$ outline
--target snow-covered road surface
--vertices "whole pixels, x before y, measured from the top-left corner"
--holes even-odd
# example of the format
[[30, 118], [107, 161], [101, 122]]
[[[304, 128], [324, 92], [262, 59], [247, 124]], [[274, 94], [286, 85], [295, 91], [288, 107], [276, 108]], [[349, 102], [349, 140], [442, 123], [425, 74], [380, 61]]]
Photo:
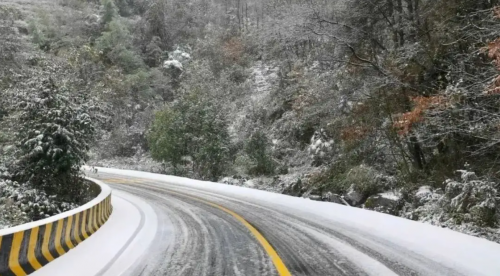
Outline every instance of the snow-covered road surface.
[[109, 219], [101, 228], [85, 241], [64, 255], [56, 259], [31, 275], [38, 276], [61, 276], [120, 275], [128, 271], [133, 263], [138, 259], [145, 255], [157, 231], [158, 220], [156, 214], [149, 204], [138, 198], [117, 190], [113, 191], [112, 202], [114, 209], [112, 214]]
[[[232, 215], [215, 206], [221, 206], [240, 215], [261, 233], [274, 248], [292, 275], [479, 275], [500, 275], [500, 245], [495, 243], [456, 232], [392, 216], [330, 203], [314, 201], [245, 188], [140, 172], [98, 168], [98, 174], [89, 176], [100, 179], [111, 186], [118, 197], [113, 201], [115, 212], [108, 223], [97, 233], [100, 240], [92, 238], [47, 267], [76, 266], [82, 258], [77, 251], [83, 246], [106, 249], [110, 243], [104, 240], [116, 235], [130, 236], [131, 228], [127, 235], [121, 232], [128, 227], [116, 227], [117, 223], [125, 221], [136, 227], [140, 218], [137, 210], [119, 211], [126, 206], [120, 202], [120, 198], [132, 201], [145, 213], [147, 223], [142, 225], [138, 233], [131, 235], [134, 239], [125, 251], [110, 264], [110, 258], [101, 262], [96, 273], [70, 274], [75, 275], [197, 275], [279, 275], [268, 253], [246, 227]], [[126, 239], [122, 237], [119, 248], [112, 248], [118, 252]], [[65, 259], [73, 254], [74, 260]], [[92, 267], [92, 261], [85, 262]], [[102, 270], [103, 265], [107, 267], [107, 271]]]

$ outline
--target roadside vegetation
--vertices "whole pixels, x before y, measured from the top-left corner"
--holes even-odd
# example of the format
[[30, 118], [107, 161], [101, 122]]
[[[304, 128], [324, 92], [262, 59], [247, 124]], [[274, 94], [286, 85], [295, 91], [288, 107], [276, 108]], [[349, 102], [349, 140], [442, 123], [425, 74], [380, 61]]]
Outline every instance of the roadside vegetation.
[[2, 94], [0, 109], [0, 152], [7, 181], [14, 181], [59, 197], [67, 203], [84, 189], [78, 180], [78, 166], [88, 161], [95, 165], [122, 166], [258, 188], [367, 208], [499, 240], [498, 184], [500, 180], [500, 81], [500, 14], [497, 1], [441, 0], [330, 1], [316, 0], [271, 1], [255, 0], [221, 1], [183, 0], [66, 0], [44, 5], [33, 2], [31, 10], [10, 0], [0, 5], [4, 39], [0, 44], [0, 87]]

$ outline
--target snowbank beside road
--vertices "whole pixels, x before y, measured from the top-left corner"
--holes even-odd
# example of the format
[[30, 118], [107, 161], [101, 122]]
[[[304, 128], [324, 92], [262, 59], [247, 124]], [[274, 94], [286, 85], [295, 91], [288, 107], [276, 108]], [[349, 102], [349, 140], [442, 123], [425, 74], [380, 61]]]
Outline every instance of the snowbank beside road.
[[108, 221], [93, 235], [83, 243], [63, 256], [50, 263], [46, 266], [32, 275], [37, 276], [43, 276], [66, 275], [76, 276], [105, 275], [114, 276], [124, 274], [138, 260], [142, 257], [154, 238], [157, 230], [158, 221], [155, 213], [151, 206], [146, 203], [142, 200], [129, 194], [118, 191], [113, 191], [113, 212]]
[[500, 254], [500, 245], [483, 239], [477, 238], [446, 229], [380, 213], [324, 202], [320, 202], [252, 189], [190, 179], [149, 173], [103, 168], [98, 168], [99, 172], [109, 173], [155, 180], [165, 182], [165, 185], [178, 185], [188, 188], [224, 195], [232, 198], [241, 199], [265, 206], [267, 205], [278, 206], [291, 213], [323, 220], [350, 228], [359, 235], [364, 235], [383, 243], [389, 243], [395, 246], [402, 247], [416, 254], [422, 255], [446, 266], [452, 267], [462, 272], [466, 275], [500, 275], [500, 263], [497, 258]]

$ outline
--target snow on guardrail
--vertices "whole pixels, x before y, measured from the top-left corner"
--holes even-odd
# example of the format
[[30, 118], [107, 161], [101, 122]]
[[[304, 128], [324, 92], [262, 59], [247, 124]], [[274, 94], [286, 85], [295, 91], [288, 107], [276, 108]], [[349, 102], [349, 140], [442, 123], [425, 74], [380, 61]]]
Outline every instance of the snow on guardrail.
[[111, 197], [111, 188], [103, 183], [94, 179], [86, 178], [100, 189], [100, 193], [96, 198], [84, 205], [72, 210], [41, 220], [6, 229], [0, 230], [0, 276], [20, 276], [27, 275], [41, 268], [48, 263], [64, 254], [82, 242], [96, 232], [108, 219], [112, 212]]

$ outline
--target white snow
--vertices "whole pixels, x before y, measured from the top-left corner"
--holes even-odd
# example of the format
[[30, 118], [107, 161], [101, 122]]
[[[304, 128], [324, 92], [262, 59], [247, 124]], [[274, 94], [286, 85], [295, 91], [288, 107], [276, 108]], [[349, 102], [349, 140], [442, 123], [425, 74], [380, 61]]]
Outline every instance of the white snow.
[[426, 197], [432, 194], [432, 190], [430, 186], [421, 186], [416, 193], [416, 196], [420, 198], [422, 197]]
[[385, 192], [383, 193], [377, 194], [384, 198], [396, 201], [400, 200], [402, 196], [401, 195], [400, 193], [394, 192]]
[[[0, 230], [0, 236], [3, 236], [22, 231], [57, 221], [61, 219], [66, 218], [80, 212], [82, 212], [96, 205], [101, 202], [110, 195], [111, 191], [110, 187], [103, 183], [98, 181], [94, 181], [101, 186], [101, 192], [96, 198], [85, 204], [79, 207], [69, 211], [61, 213], [57, 215], [44, 219], [20, 225], [10, 228]], [[18, 198], [22, 197], [24, 195], [19, 195]]]
[[362, 194], [358, 192], [354, 189], [354, 184], [352, 184], [348, 190], [345, 196], [348, 199], [355, 205], [361, 203], [361, 201], [363, 198]]
[[[500, 263], [497, 258], [500, 254], [500, 245], [486, 240], [466, 235], [455, 231], [376, 212], [334, 204], [309, 200], [280, 194], [246, 188], [171, 176], [133, 171], [129, 171], [104, 168], [98, 168], [99, 172], [118, 174], [126, 176], [145, 178], [165, 182], [165, 185], [178, 185], [200, 191], [210, 192], [253, 203], [263, 206], [273, 206], [289, 213], [309, 219], [316, 219], [324, 223], [328, 222], [332, 225], [342, 225], [356, 230], [351, 234], [363, 237], [370, 237], [378, 243], [385, 243], [404, 248], [413, 254], [421, 255], [436, 262], [461, 272], [465, 275], [500, 275]], [[384, 275], [384, 269], [374, 264], [372, 274]]]
[[255, 184], [253, 180], [249, 180], [245, 182], [245, 186], [251, 188], [255, 187]]
[[30, 275], [39, 276], [70, 275], [75, 276], [104, 275], [109, 276], [124, 275], [128, 270], [136, 261], [140, 260], [154, 239], [158, 224], [158, 220], [156, 214], [150, 205], [138, 198], [127, 193], [117, 191], [113, 191], [112, 203], [114, 208], [112, 214], [108, 220], [99, 230], [86, 240], [70, 251], [32, 274]]
[[[178, 48], [172, 52], [169, 53], [169, 60], [165, 62], [172, 61], [174, 61], [180, 63], [182, 66], [182, 63], [191, 60], [191, 55], [188, 53]], [[175, 67], [179, 67], [177, 63]]]
[[182, 63], [177, 60], [168, 60], [164, 62], [164, 68], [176, 68], [180, 70], [183, 70], [183, 66]]
[[[330, 244], [332, 248], [336, 248], [336, 250], [340, 251], [346, 257], [351, 260], [356, 260], [356, 264], [365, 271], [373, 274], [368, 275], [392, 276], [396, 276], [398, 275], [388, 268], [385, 265], [348, 245], [346, 243], [339, 239], [313, 231], [306, 227], [302, 227], [302, 230], [313, 236], [315, 236], [326, 243]], [[340, 267], [337, 268], [341, 269]]]

